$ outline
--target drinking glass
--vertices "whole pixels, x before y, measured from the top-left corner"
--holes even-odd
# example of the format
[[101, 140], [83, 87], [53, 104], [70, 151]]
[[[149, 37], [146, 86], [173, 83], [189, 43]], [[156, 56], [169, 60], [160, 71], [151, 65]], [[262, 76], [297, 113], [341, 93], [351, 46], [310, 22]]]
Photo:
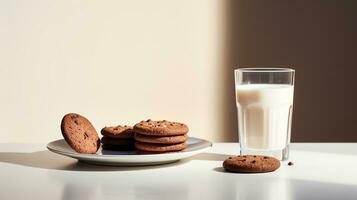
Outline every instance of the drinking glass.
[[294, 86], [294, 82], [295, 70], [287, 68], [239, 68], [234, 71], [235, 75], [235, 82], [236, 100], [238, 119], [240, 151], [240, 155], [265, 155], [275, 157], [281, 160], [287, 160], [289, 156], [289, 147], [291, 130], [293, 106]]

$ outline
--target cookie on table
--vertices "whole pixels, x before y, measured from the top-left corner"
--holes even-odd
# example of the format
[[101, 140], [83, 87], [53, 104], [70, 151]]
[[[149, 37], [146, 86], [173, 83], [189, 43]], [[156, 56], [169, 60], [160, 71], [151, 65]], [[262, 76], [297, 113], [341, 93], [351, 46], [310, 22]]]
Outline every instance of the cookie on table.
[[173, 122], [164, 120], [160, 121], [153, 121], [149, 119], [150, 120], [140, 122], [134, 126], [134, 131], [135, 133], [139, 133], [143, 135], [156, 136], [170, 136], [187, 134], [189, 130], [188, 126], [182, 123], [177, 122]]
[[61, 122], [61, 131], [64, 138], [71, 148], [80, 153], [95, 154], [100, 146], [100, 140], [97, 132], [89, 120], [82, 116], [78, 114], [74, 113], [69, 113], [64, 116]]
[[112, 138], [127, 139], [134, 138], [133, 129], [133, 127], [129, 126], [123, 126], [120, 125], [116, 126], [105, 127], [101, 130], [101, 134], [106, 137]]
[[176, 151], [180, 151], [186, 148], [187, 146], [187, 142], [175, 144], [159, 144], [145, 143], [136, 141], [135, 143], [135, 147], [136, 149], [141, 151], [156, 152], [163, 152]]
[[249, 155], [244, 155], [242, 156], [238, 156], [230, 157], [223, 162], [223, 166], [225, 170], [230, 172], [247, 173], [260, 173], [271, 172], [277, 170], [280, 166], [280, 162], [278, 159], [271, 157], [267, 156]]
[[135, 133], [135, 140], [141, 142], [159, 144], [173, 144], [182, 143], [186, 141], [187, 141], [188, 137], [187, 134], [171, 136], [152, 136]]

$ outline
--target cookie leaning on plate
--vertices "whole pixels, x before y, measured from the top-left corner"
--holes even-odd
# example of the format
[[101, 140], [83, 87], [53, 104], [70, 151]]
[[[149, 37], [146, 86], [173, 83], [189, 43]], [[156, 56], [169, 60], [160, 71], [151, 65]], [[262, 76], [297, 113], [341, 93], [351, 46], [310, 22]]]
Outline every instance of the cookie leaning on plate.
[[100, 146], [100, 142], [98, 134], [93, 126], [89, 120], [82, 116], [78, 114], [74, 113], [69, 113], [64, 116], [61, 122], [61, 131], [64, 138], [71, 148], [80, 153], [95, 154]]
[[182, 135], [188, 133], [189, 129], [188, 126], [182, 123], [166, 121], [167, 120], [157, 121], [153, 121], [149, 119], [150, 120], [144, 121], [142, 121], [134, 126], [134, 132], [139, 133], [143, 135], [160, 136], [165, 136]]
[[223, 166], [226, 171], [234, 172], [247, 173], [261, 173], [270, 172], [274, 171], [280, 167], [280, 162], [278, 159], [271, 157], [267, 156], [249, 155], [244, 155], [242, 156], [238, 156], [230, 157], [223, 162]]

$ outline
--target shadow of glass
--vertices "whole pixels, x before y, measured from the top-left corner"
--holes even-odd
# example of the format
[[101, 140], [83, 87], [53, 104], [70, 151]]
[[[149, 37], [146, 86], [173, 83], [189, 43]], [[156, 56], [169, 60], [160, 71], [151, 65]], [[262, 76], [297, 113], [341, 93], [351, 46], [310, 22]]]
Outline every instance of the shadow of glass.
[[39, 151], [30, 153], [8, 152], [0, 152], [0, 162], [4, 162], [23, 166], [39, 168], [56, 170], [73, 171], [128, 171], [143, 170], [160, 168], [171, 167], [183, 164], [184, 163], [189, 162], [189, 160], [183, 160], [173, 163], [151, 166], [132, 166], [128, 167], [120, 166], [106, 166], [89, 164], [82, 162], [78, 162], [77, 160], [52, 153], [47, 150], [43, 151]]

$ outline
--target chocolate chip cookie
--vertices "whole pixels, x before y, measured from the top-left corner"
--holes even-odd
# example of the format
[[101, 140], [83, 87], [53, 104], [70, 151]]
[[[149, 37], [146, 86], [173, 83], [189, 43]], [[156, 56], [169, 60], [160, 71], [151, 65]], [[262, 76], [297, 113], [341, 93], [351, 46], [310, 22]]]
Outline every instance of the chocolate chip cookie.
[[143, 151], [154, 152], [164, 152], [175, 151], [179, 151], [184, 149], [187, 147], [187, 143], [186, 142], [177, 144], [155, 144], [139, 142], [135, 142], [135, 145], [136, 149]]
[[105, 127], [101, 130], [101, 134], [106, 137], [112, 138], [116, 138], [125, 139], [134, 138], [133, 129], [133, 128], [134, 127], [125, 125], [126, 126], [117, 125], [119, 126], [115, 126]]
[[135, 140], [141, 142], [159, 144], [173, 144], [182, 143], [186, 141], [187, 141], [188, 137], [187, 134], [171, 136], [154, 136], [144, 135], [137, 133], [135, 133]]
[[102, 137], [101, 139], [101, 143], [104, 145], [130, 145], [134, 146], [134, 140], [132, 139], [128, 140], [130, 139], [115, 139], [106, 137]]
[[188, 126], [182, 123], [177, 122], [173, 122], [164, 120], [160, 121], [153, 121], [149, 119], [150, 120], [140, 122], [134, 126], [134, 132], [139, 133], [143, 135], [156, 136], [168, 136], [181, 135], [186, 134], [189, 130]]
[[64, 138], [71, 148], [80, 153], [95, 154], [100, 146], [100, 142], [99, 137], [97, 132], [89, 120], [82, 116], [78, 114], [74, 113], [69, 113], [64, 116], [61, 122], [61, 131]]
[[271, 172], [277, 170], [280, 166], [280, 161], [277, 159], [272, 157], [266, 156], [246, 155], [242, 155], [244, 156], [238, 156], [230, 157], [223, 162], [223, 166], [226, 171], [234, 172], [247, 173], [260, 173]]
[[102, 137], [101, 141], [102, 145], [102, 149], [117, 151], [130, 150], [134, 149], [134, 136], [133, 127], [129, 126], [125, 126], [117, 125], [119, 126], [105, 127], [101, 130], [101, 132], [104, 137]]

